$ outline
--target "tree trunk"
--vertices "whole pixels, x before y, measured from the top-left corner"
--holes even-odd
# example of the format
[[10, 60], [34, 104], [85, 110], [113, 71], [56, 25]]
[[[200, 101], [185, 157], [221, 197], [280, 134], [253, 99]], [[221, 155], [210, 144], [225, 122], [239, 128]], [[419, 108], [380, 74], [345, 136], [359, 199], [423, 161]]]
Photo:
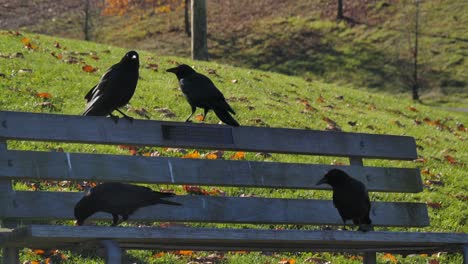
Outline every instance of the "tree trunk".
[[342, 19], [344, 18], [343, 13], [343, 0], [338, 0], [337, 15], [337, 19]]
[[195, 0], [191, 1], [191, 5], [192, 41], [192, 59], [197, 60], [208, 60], [207, 41], [207, 31], [206, 8], [206, 0]]
[[83, 0], [85, 1], [84, 12], [84, 27], [83, 25], [84, 39], [87, 41], [91, 40], [90, 39], [90, 18], [90, 0]]
[[185, 0], [184, 13], [184, 17], [185, 31], [188, 37], [191, 37], [190, 20], [189, 16], [190, 0]]
[[419, 47], [418, 43], [419, 33], [419, 0], [415, 0], [416, 7], [415, 24], [415, 40], [413, 54], [413, 83], [414, 81], [412, 88], [412, 99], [415, 100], [419, 100], [419, 88], [418, 67], [418, 51]]

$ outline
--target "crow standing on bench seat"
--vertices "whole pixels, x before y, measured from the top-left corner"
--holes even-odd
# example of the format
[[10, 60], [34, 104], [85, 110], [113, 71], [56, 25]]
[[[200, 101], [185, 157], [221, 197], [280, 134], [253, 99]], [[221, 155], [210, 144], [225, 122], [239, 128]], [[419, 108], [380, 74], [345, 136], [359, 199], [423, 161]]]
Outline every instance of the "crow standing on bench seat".
[[316, 184], [319, 185], [325, 183], [331, 185], [333, 192], [333, 204], [337, 209], [343, 221], [344, 229], [346, 231], [346, 220], [353, 220], [354, 224], [359, 226], [359, 230], [364, 232], [371, 230], [371, 220], [369, 216], [371, 205], [366, 186], [361, 182], [351, 177], [343, 171], [338, 169], [332, 169], [324, 175], [324, 177]]
[[129, 51], [124, 56], [119, 63], [112, 65], [103, 75], [98, 83], [83, 97], [88, 101], [83, 116], [110, 116], [116, 123], [119, 118], [111, 114], [115, 110], [116, 110], [129, 120], [133, 120], [133, 118], [123, 113], [119, 108], [125, 106], [131, 99], [135, 91], [137, 85], [139, 74], [139, 57], [137, 51]]
[[113, 222], [112, 226], [118, 225], [119, 215], [122, 216], [122, 221], [126, 221], [130, 215], [134, 213], [139, 208], [156, 204], [182, 205], [178, 203], [164, 200], [160, 198], [167, 198], [176, 195], [172, 193], [165, 193], [154, 191], [147, 187], [135, 185], [119, 183], [103, 183], [91, 189], [75, 206], [74, 213], [76, 220], [76, 225], [82, 225], [85, 220], [96, 212], [104, 212], [112, 214], [113, 218]]
[[232, 126], [239, 126], [239, 123], [232, 117], [230, 113], [235, 114], [235, 112], [226, 101], [222, 93], [217, 88], [209, 78], [202, 74], [198, 73], [189, 66], [185, 64], [182, 64], [177, 67], [168, 69], [167, 72], [173, 72], [178, 78], [180, 87], [187, 100], [191, 107], [192, 112], [185, 121], [188, 122], [196, 110], [197, 107], [204, 109], [203, 121], [210, 110], [213, 110], [219, 119], [225, 123]]

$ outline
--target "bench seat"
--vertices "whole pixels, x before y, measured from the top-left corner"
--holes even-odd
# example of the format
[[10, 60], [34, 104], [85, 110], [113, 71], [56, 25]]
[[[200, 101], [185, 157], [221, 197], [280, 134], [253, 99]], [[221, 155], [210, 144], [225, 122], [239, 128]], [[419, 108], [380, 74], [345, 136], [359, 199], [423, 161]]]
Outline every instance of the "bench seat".
[[148, 248], [166, 250], [180, 249], [203, 250], [239, 250], [262, 251], [300, 251], [357, 252], [375, 251], [405, 254], [406, 253], [461, 252], [464, 244], [468, 243], [468, 234], [456, 233], [399, 232], [387, 232], [383, 231], [367, 232], [332, 230], [315, 231], [301, 230], [236, 229], [205, 228], [171, 227], [166, 228], [156, 227], [144, 227], [72, 226], [50, 225], [30, 225], [5, 232], [0, 244], [5, 247], [58, 248], [75, 247], [79, 244], [93, 243], [102, 240], [114, 240], [123, 248]]

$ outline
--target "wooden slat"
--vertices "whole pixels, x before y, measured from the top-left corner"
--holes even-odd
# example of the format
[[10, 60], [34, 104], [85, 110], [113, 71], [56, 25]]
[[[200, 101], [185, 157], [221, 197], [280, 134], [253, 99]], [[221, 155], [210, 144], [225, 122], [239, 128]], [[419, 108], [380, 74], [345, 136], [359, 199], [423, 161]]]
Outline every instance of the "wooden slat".
[[422, 183], [418, 169], [365, 167], [355, 166], [339, 166], [266, 162], [215, 160], [207, 160], [153, 157], [107, 155], [51, 152], [7, 151], [0, 153], [0, 178], [15, 179], [24, 178], [28, 179], [108, 181], [183, 184], [215, 185], [222, 186], [241, 186], [312, 189], [330, 189], [329, 185], [315, 185], [325, 173], [332, 168], [339, 168], [365, 183], [369, 190], [374, 191], [403, 192], [422, 192]]
[[[137, 220], [174, 221], [179, 222], [206, 222], [229, 223], [278, 224], [319, 224], [341, 225], [342, 221], [337, 211], [333, 206], [331, 201], [325, 200], [290, 199], [222, 197], [189, 195], [171, 198], [171, 200], [181, 203], [183, 206], [158, 205], [142, 208], [133, 215], [130, 219]], [[15, 198], [9, 202], [2, 202], [6, 207], [1, 218], [72, 219], [74, 206], [84, 193], [70, 192], [16, 192]], [[371, 218], [375, 226], [428, 226], [429, 222], [426, 205], [417, 203], [400, 203], [376, 202], [372, 204]], [[97, 213], [94, 219], [111, 219], [109, 214]]]
[[3, 240], [2, 244], [23, 247], [33, 247], [39, 245], [43, 248], [49, 246], [66, 245], [70, 246], [77, 243], [85, 243], [101, 239], [111, 239], [117, 241], [122, 246], [130, 248], [188, 249], [219, 250], [249, 250], [253, 251], [266, 249], [274, 251], [328, 251], [357, 252], [361, 251], [410, 252], [415, 251], [422, 252], [426, 251], [433, 252], [438, 251], [461, 252], [464, 243], [468, 241], [468, 234], [441, 233], [379, 232], [332, 231], [273, 230], [255, 229], [225, 229], [191, 228], [152, 228], [85, 226], [80, 227], [68, 226], [48, 226], [34, 225], [15, 230], [10, 236]]
[[313, 154], [331, 156], [356, 156], [364, 158], [375, 158], [412, 160], [417, 157], [415, 140], [411, 137], [321, 131], [275, 128], [249, 127], [232, 127], [221, 125], [214, 125], [187, 123], [136, 120], [132, 122], [121, 120], [116, 125], [112, 120], [102, 117], [90, 117], [44, 114], [13, 112], [2, 111], [0, 115], [0, 136], [8, 139], [109, 144], [122, 144], [156, 146], [253, 151], [288, 153]]

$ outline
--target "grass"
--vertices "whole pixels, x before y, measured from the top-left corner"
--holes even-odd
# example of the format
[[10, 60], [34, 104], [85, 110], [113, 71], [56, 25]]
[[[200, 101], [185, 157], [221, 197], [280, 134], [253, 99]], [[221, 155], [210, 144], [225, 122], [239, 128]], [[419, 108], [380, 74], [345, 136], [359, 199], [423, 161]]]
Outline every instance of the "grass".
[[[392, 95], [396, 93], [410, 94], [411, 85], [413, 32], [415, 16], [413, 1], [354, 1], [346, 6], [345, 14], [348, 18], [346, 22], [335, 22], [335, 6], [319, 0], [281, 1], [263, 0], [254, 2], [241, 0], [236, 4], [210, 0], [208, 7], [208, 42], [211, 59], [220, 63], [296, 75], [311, 79], [350, 85], [356, 88], [372, 91], [384, 91]], [[468, 106], [467, 66], [468, 34], [464, 27], [468, 22], [468, 5], [456, 0], [421, 2], [419, 52], [419, 77], [423, 102], [432, 105], [456, 107]], [[93, 41], [125, 47], [151, 50], [165, 55], [186, 56], [190, 54], [190, 40], [185, 34], [183, 28], [183, 9], [179, 8], [169, 13], [139, 12], [135, 14], [131, 12], [123, 17], [101, 17], [96, 13]], [[80, 38], [81, 16], [64, 14], [64, 18], [59, 18], [34, 25], [27, 30], [54, 35], [61, 34]]]
[[[420, 167], [425, 186], [424, 192], [416, 194], [371, 193], [371, 199], [381, 201], [395, 200], [433, 203], [429, 209], [431, 224], [428, 228], [411, 228], [402, 230], [428, 231], [467, 232], [468, 205], [467, 201], [468, 182], [466, 175], [466, 166], [468, 159], [467, 129], [468, 117], [460, 113], [449, 112], [410, 101], [403, 95], [390, 96], [385, 93], [371, 93], [367, 91], [353, 89], [353, 85], [340, 85], [264, 71], [234, 67], [229, 65], [212, 62], [196, 62], [185, 58], [161, 56], [150, 52], [140, 51], [141, 75], [137, 90], [127, 110], [130, 115], [140, 118], [135, 111], [145, 109], [150, 119], [181, 121], [189, 114], [190, 108], [177, 87], [177, 79], [164, 71], [178, 62], [195, 66], [196, 70], [209, 76], [222, 91], [237, 113], [236, 117], [242, 125], [299, 128], [324, 130], [328, 124], [322, 118], [328, 118], [336, 122], [344, 131], [383, 134], [408, 135], [416, 138], [421, 159], [417, 162], [403, 162], [372, 160], [365, 160], [365, 165], [375, 166]], [[98, 81], [101, 74], [111, 65], [119, 60], [126, 50], [101, 44], [24, 33], [17, 35], [11, 32], [0, 31], [0, 110], [55, 113], [78, 115], [84, 110], [83, 96]], [[356, 256], [331, 254], [303, 253], [293, 254], [227, 253], [221, 263], [277, 263], [283, 259], [295, 259], [297, 263], [302, 263], [308, 258], [318, 258], [337, 263], [360, 263]], [[56, 150], [61, 148], [71, 152], [93, 152], [129, 155], [128, 151], [115, 146], [80, 144], [46, 143], [12, 141], [7, 143], [10, 149], [33, 150]], [[230, 196], [252, 193], [262, 197], [296, 197], [330, 199], [330, 192], [317, 191], [235, 188], [221, 188]], [[166, 253], [159, 257], [153, 257], [158, 251], [130, 251], [129, 258], [138, 263], [186, 263], [199, 257], [207, 257], [213, 252], [203, 252], [188, 256]], [[349, 162], [344, 158], [285, 155], [274, 154], [271, 158], [263, 158], [248, 152], [246, 160], [267, 160], [287, 162], [332, 163]], [[400, 263], [425, 263], [430, 259], [437, 259], [442, 263], [461, 263], [461, 255], [451, 256], [441, 254], [441, 256], [416, 256], [406, 257], [396, 256]], [[71, 253], [66, 251], [68, 258], [62, 263], [102, 263], [102, 259], [87, 251]], [[45, 190], [77, 190], [75, 186], [61, 186], [57, 183], [38, 182], [39, 188]], [[161, 148], [143, 148], [140, 152], [158, 151], [164, 156], [181, 156], [182, 154], [168, 151]], [[21, 260], [45, 259], [26, 249], [22, 253]], [[31, 182], [16, 182], [15, 189], [31, 190]], [[85, 63], [99, 69], [93, 73], [87, 73], [81, 69]], [[206, 123], [217, 123], [216, 115], [209, 114]], [[167, 108], [176, 116], [164, 114], [156, 109]], [[24, 49], [24, 38], [36, 49]], [[308, 110], [300, 100], [306, 100], [314, 108]], [[383, 255], [379, 255], [379, 263], [391, 262]], [[185, 194], [180, 186], [172, 186], [178, 194]], [[38, 97], [38, 93], [47, 93], [49, 98]], [[208, 69], [215, 70], [217, 74], [209, 74]], [[65, 62], [74, 60], [80, 63], [72, 64]], [[319, 25], [332, 28], [336, 25]], [[217, 226], [234, 226], [225, 224]]]

